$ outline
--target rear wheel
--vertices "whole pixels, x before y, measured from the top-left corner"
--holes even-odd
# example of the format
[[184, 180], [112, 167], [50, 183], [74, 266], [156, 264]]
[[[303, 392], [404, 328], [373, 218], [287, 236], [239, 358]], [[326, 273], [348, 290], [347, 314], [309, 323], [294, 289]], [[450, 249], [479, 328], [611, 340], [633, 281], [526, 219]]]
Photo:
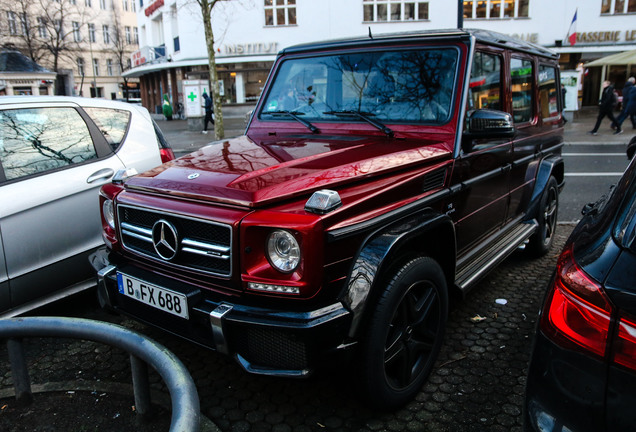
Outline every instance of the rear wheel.
[[537, 219], [539, 225], [539, 229], [530, 239], [527, 249], [530, 254], [536, 256], [543, 256], [549, 251], [554, 241], [554, 237], [556, 232], [558, 212], [559, 195], [557, 181], [552, 175], [548, 181], [541, 198], [539, 213]]
[[448, 314], [448, 295], [445, 277], [441, 268], [437, 262], [427, 257], [418, 257], [409, 261], [400, 268], [392, 278], [375, 306], [365, 340], [361, 348], [360, 384], [363, 397], [373, 405], [386, 409], [399, 407], [414, 398], [430, 373], [441, 347]]

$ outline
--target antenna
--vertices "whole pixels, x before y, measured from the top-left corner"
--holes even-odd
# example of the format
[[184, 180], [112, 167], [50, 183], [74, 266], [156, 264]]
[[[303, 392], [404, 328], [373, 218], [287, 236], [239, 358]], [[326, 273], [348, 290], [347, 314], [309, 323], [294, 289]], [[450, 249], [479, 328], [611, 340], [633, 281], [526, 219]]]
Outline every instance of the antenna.
[[368, 28], [368, 34], [370, 39], [373, 39], [373, 37], [370, 26]]

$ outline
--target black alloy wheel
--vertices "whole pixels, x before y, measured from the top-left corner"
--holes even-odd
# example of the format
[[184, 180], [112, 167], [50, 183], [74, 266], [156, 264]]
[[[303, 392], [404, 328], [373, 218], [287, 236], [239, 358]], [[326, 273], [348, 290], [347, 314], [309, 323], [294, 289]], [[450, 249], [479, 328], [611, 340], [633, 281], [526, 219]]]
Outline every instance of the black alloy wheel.
[[545, 255], [550, 249], [553, 243], [556, 232], [558, 213], [559, 195], [557, 181], [552, 175], [548, 181], [541, 198], [539, 213], [537, 219], [539, 226], [538, 230], [530, 239], [528, 246], [528, 250], [530, 254], [539, 257]]
[[375, 308], [362, 351], [362, 396], [374, 406], [391, 409], [403, 405], [415, 397], [431, 371], [441, 348], [448, 312], [448, 296], [445, 277], [441, 268], [435, 261], [427, 257], [418, 257], [409, 261], [399, 269], [382, 294]]

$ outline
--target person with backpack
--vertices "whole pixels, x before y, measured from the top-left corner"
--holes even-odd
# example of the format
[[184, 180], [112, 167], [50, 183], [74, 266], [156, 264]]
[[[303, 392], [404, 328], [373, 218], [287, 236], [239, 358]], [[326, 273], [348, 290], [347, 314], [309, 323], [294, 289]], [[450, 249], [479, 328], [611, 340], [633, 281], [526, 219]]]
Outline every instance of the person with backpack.
[[601, 123], [602, 119], [606, 116], [612, 121], [612, 125], [615, 126], [617, 131], [620, 131], [620, 126], [613, 114], [613, 110], [617, 103], [617, 97], [614, 91], [614, 86], [607, 80], [603, 82], [603, 90], [599, 104], [599, 112], [596, 123], [593, 129], [587, 133], [592, 135], [596, 135]]
[[[621, 129], [622, 124], [627, 117], [631, 119], [633, 128], [636, 128], [635, 115], [636, 117], [636, 87], [634, 87], [634, 83], [636, 80], [634, 77], [630, 77], [623, 91], [623, 109], [619, 115], [616, 119], [617, 126], [616, 130], [613, 134], [619, 134], [623, 132], [622, 127]], [[631, 82], [631, 86], [627, 85]]]
[[203, 134], [208, 134], [208, 122], [211, 122], [214, 126], [213, 111], [213, 101], [206, 92], [203, 92], [204, 106], [205, 113]]

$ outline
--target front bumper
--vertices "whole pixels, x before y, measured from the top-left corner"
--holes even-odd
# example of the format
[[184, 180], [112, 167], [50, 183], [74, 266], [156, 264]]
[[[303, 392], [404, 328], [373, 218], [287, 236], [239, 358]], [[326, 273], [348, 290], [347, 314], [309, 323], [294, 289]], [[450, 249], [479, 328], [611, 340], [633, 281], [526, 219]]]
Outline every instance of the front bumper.
[[[252, 373], [282, 376], [306, 376], [335, 353], [347, 350], [353, 345], [345, 342], [351, 323], [352, 314], [340, 303], [307, 312], [297, 312], [250, 306], [237, 302], [238, 297], [226, 298], [192, 285], [169, 279], [133, 266], [116, 267], [109, 262], [106, 248], [99, 250], [91, 260], [98, 273], [98, 298], [102, 307], [109, 308], [204, 346], [234, 357], [245, 370]], [[188, 319], [177, 317], [119, 293], [117, 282], [117, 272], [122, 273], [185, 295], [188, 299]]]

